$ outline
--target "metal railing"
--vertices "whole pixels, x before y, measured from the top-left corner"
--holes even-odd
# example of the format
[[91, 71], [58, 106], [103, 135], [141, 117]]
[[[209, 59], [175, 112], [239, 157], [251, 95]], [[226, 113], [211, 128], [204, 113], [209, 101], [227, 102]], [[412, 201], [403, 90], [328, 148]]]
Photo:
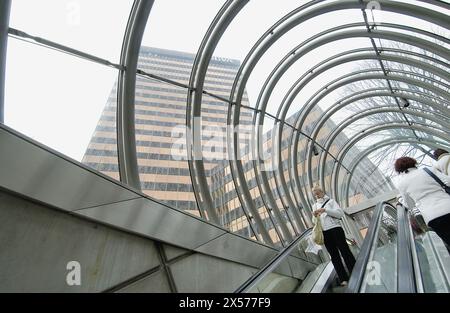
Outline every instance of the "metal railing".
[[366, 236], [361, 247], [360, 252], [357, 259], [351, 275], [347, 289], [346, 293], [356, 293], [360, 290], [371, 254], [373, 254], [374, 242], [377, 237], [379, 226], [380, 225], [385, 205], [391, 205], [386, 202], [381, 202], [376, 206], [374, 214]]
[[291, 253], [298, 245], [300, 241], [308, 237], [312, 233], [312, 228], [309, 228], [300, 235], [295, 239], [270, 261], [236, 290], [235, 293], [244, 293], [248, 292], [262, 281], [266, 276], [274, 271], [286, 257], [288, 257]]
[[[386, 202], [380, 202], [375, 209], [374, 216], [371, 223], [366, 237], [363, 243], [349, 282], [346, 293], [356, 293], [361, 292], [363, 283], [367, 272], [371, 270], [368, 266], [371, 261], [378, 246], [378, 236], [383, 220], [383, 214], [387, 207], [397, 212], [396, 229], [397, 229], [396, 256], [396, 285], [395, 292], [400, 293], [417, 293], [423, 292], [423, 285], [421, 277], [420, 266], [415, 248], [415, 243], [410, 221], [405, 207], [399, 203], [395, 206]], [[381, 272], [384, 269], [380, 268]]]

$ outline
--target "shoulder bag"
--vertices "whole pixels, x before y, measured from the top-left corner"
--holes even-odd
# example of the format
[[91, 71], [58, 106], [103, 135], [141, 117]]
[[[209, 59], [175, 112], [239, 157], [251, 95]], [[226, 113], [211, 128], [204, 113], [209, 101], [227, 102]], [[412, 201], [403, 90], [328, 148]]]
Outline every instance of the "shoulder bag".
[[[323, 233], [320, 216], [318, 216], [317, 218], [316, 216], [316, 221], [312, 231], [312, 238], [314, 242], [318, 245], [323, 245], [324, 243], [324, 238]], [[322, 208], [328, 203], [330, 199], [326, 200], [321, 207]]]
[[424, 171], [428, 173], [444, 190], [446, 193], [450, 195], [450, 186], [448, 186], [436, 175], [430, 170], [428, 168], [424, 168]]

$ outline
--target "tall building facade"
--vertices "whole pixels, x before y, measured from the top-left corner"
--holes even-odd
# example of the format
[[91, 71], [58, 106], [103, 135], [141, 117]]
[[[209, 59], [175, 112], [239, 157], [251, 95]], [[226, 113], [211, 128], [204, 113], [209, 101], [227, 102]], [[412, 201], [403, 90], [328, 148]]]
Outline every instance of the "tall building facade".
[[[138, 76], [136, 84], [135, 103], [135, 118], [137, 155], [142, 191], [151, 197], [177, 209], [200, 216], [193, 190], [185, 149], [177, 144], [184, 141], [183, 134], [186, 122], [187, 89], [160, 80]], [[202, 149], [207, 156], [204, 162], [206, 177], [213, 198], [214, 208], [218, 214], [221, 225], [230, 230], [251, 238], [257, 237], [259, 232], [250, 213], [243, 210], [237, 194], [226, 157], [226, 140], [228, 103], [204, 94], [202, 105]], [[117, 86], [115, 84], [82, 161], [89, 166], [114, 178], [119, 179], [115, 123], [117, 104]], [[266, 208], [264, 199], [260, 194], [254, 172], [253, 161], [249, 154], [249, 138], [243, 138], [240, 142], [246, 180], [259, 215], [274, 242], [279, 243], [283, 236], [279, 223], [284, 223], [293, 236], [297, 232], [292, 211], [286, 209], [277, 193], [275, 179], [272, 172], [268, 171], [269, 184], [274, 192], [283, 220], [276, 219], [272, 210]], [[142, 46], [139, 59], [138, 68], [148, 73], [187, 85], [195, 55], [187, 53]], [[204, 89], [216, 95], [227, 98], [240, 64], [237, 60], [213, 57], [206, 77]], [[289, 131], [285, 127], [282, 136], [283, 169], [287, 168], [287, 152]], [[253, 125], [253, 110], [242, 108], [240, 125]], [[303, 125], [307, 129], [320, 118], [322, 111], [316, 107]], [[264, 150], [270, 153], [272, 146], [271, 130], [265, 131]], [[365, 183], [373, 185], [382, 185], [382, 174], [372, 172], [371, 179]], [[335, 126], [330, 120], [321, 132], [321, 136], [326, 136]], [[365, 159], [363, 169], [367, 167], [367, 173], [375, 166]], [[242, 105], [250, 106], [247, 94], [244, 94]], [[298, 168], [301, 174], [303, 160], [300, 153]], [[345, 135], [340, 134], [337, 143], [346, 141]], [[303, 138], [299, 147], [306, 146], [306, 138]], [[360, 171], [356, 174], [362, 177], [366, 174]], [[334, 161], [329, 160], [327, 166], [332, 166]], [[293, 122], [295, 116], [291, 116], [288, 121]], [[291, 182], [287, 181], [289, 187]]]
[[[186, 110], [187, 94], [186, 89], [145, 77], [137, 76], [135, 99], [135, 113], [136, 139], [139, 169], [142, 191], [156, 199], [160, 200], [173, 207], [199, 215], [191, 184], [185, 149], [174, 149], [178, 142], [183, 140], [182, 136], [186, 123]], [[111, 92], [105, 108], [84, 157], [82, 162], [117, 179], [119, 174], [117, 162], [116, 131], [115, 124], [117, 99], [116, 101], [117, 85], [115, 85]], [[149, 73], [184, 84], [188, 83], [194, 58], [193, 54], [154, 48], [141, 47], [138, 68]], [[213, 57], [206, 81], [205, 89], [225, 97], [233, 82], [233, 78], [240, 64], [233, 60]], [[202, 126], [214, 128], [226, 124], [227, 104], [205, 95], [202, 105]], [[207, 172], [217, 165], [217, 161], [213, 160], [204, 164]], [[249, 112], [242, 117], [251, 124], [251, 116]], [[243, 102], [249, 103], [246, 95]]]

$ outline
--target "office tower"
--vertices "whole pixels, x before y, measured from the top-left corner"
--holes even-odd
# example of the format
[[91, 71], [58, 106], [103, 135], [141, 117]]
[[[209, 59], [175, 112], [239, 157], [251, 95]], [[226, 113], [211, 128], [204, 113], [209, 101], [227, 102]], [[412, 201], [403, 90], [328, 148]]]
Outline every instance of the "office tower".
[[[142, 191], [149, 196], [175, 208], [200, 216], [192, 185], [185, 149], [183, 147], [186, 116], [187, 89], [156, 78], [151, 78], [137, 75], [135, 102], [136, 139], [139, 171]], [[232, 178], [229, 163], [226, 159], [226, 135], [228, 103], [205, 94], [202, 101], [202, 142], [205, 159], [205, 172], [215, 209], [218, 214], [220, 224], [229, 230], [253, 238], [258, 231], [252, 220], [251, 213], [244, 211], [240, 203]], [[117, 85], [114, 85], [82, 162], [116, 179], [119, 178], [117, 155], [115, 122]], [[185, 85], [189, 82], [190, 73], [194, 59], [194, 54], [148, 47], [141, 47], [138, 68], [147, 73]], [[263, 222], [274, 242], [279, 242], [281, 234], [279, 223], [271, 210], [267, 210], [259, 191], [254, 173], [253, 159], [249, 153], [250, 148], [248, 136], [241, 136], [240, 145], [243, 156], [242, 160], [246, 178], [253, 201]], [[213, 57], [207, 75], [204, 89], [216, 95], [227, 98], [240, 64], [237, 60]], [[287, 228], [292, 235], [299, 231], [294, 224], [293, 208], [286, 209], [278, 195], [273, 171], [267, 171], [268, 182], [276, 196], [276, 202]], [[253, 111], [244, 107], [250, 105], [246, 92], [243, 99], [240, 123], [244, 127], [253, 125]], [[308, 132], [323, 112], [317, 106], [308, 116], [302, 129]], [[282, 139], [283, 170], [287, 168], [287, 158], [288, 137], [291, 131], [288, 127], [283, 127]], [[264, 151], [270, 154], [272, 146], [272, 131], [269, 129], [264, 132]], [[336, 126], [329, 120], [321, 131], [321, 139]], [[376, 173], [367, 183], [373, 185], [382, 181], [382, 176]], [[318, 157], [313, 159], [313, 179], [317, 181], [316, 169]], [[299, 153], [299, 174], [304, 175], [302, 167], [302, 153]], [[336, 142], [346, 142], [346, 137], [340, 133]], [[306, 146], [307, 138], [303, 136], [300, 142], [301, 148]], [[298, 113], [288, 118], [287, 122], [293, 124]], [[334, 161], [328, 158], [327, 167], [332, 166]], [[288, 187], [292, 185], [285, 171]], [[364, 160], [367, 165], [371, 164], [369, 160]]]

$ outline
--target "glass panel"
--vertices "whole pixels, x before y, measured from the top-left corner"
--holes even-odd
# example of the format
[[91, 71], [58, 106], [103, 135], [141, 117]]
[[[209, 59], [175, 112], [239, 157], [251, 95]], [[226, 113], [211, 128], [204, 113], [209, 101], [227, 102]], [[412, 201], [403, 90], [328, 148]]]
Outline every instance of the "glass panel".
[[[138, 75], [135, 96], [135, 112], [137, 155], [142, 191], [148, 195], [172, 207], [195, 215], [200, 216], [193, 190], [186, 152], [186, 108], [187, 90], [183, 88], [163, 82]], [[153, 61], [159, 59], [145, 56], [140, 59]]]
[[[212, 196], [215, 209], [218, 213], [221, 225], [233, 232], [249, 237], [254, 235], [253, 231], [255, 227], [249, 224], [248, 218], [251, 214], [244, 212], [236, 191], [235, 185], [231, 173], [231, 168], [229, 162], [227, 146], [227, 116], [229, 104], [207, 95], [203, 95], [202, 100], [202, 151], [205, 162], [205, 166], [210, 168], [206, 171], [209, 191]], [[245, 112], [241, 119], [247, 124], [251, 123], [252, 115]], [[249, 138], [241, 138], [242, 147], [249, 147]]]
[[[351, 181], [349, 195], [350, 199], [349, 204], [350, 206], [371, 198], [391, 190], [392, 186], [386, 181], [386, 179], [372, 162], [368, 158], [364, 158], [359, 165], [355, 170]], [[341, 185], [341, 191], [343, 188]]]
[[301, 135], [300, 134], [299, 141], [299, 142], [297, 154], [297, 161], [298, 159], [297, 167], [299, 175], [300, 186], [301, 190], [299, 191], [303, 193], [305, 199], [308, 200], [308, 196], [310, 196], [310, 191], [309, 184], [307, 180], [306, 159], [306, 155], [308, 139]]
[[[239, 125], [240, 125], [238, 133], [239, 133], [241, 152], [241, 157], [244, 170], [244, 175], [253, 201], [266, 228], [275, 244], [280, 245], [282, 240], [279, 227], [276, 222], [273, 213], [266, 207], [267, 199], [264, 194], [264, 200], [261, 195], [257, 179], [255, 176], [255, 168], [254, 161], [257, 161], [256, 148], [256, 142], [250, 141], [254, 132], [256, 131], [253, 125], [253, 120], [252, 118], [254, 111], [246, 108], [241, 108], [241, 111]], [[269, 138], [267, 132], [263, 138], [263, 142], [266, 142]]]
[[425, 233], [421, 232], [415, 234], [414, 241], [419, 263], [420, 271], [425, 293], [446, 293], [450, 292], [450, 255], [445, 245], [439, 236], [434, 232], [429, 230]]
[[285, 257], [276, 268], [264, 275], [257, 285], [248, 292], [253, 293], [310, 293], [312, 289], [325, 269], [329, 259], [328, 255], [318, 246], [311, 245], [311, 239], [309, 235], [301, 239], [289, 256]]
[[[144, 60], [140, 60], [140, 65], [144, 71], [161, 76], [167, 79], [172, 79], [184, 84], [188, 84], [193, 61], [203, 38], [215, 16], [225, 2], [221, 0], [212, 1], [208, 0], [187, 1], [171, 0], [166, 0], [164, 1], [155, 1], [147, 23], [142, 42], [141, 55], [150, 54], [158, 58], [158, 60], [154, 59], [150, 62], [144, 62]], [[212, 87], [218, 87], [216, 82], [212, 82]]]
[[[329, 86], [334, 80], [366, 68], [370, 60], [348, 62], [337, 65], [318, 75], [311, 76], [307, 76], [308, 80], [303, 79], [309, 83], [301, 88], [293, 101], [289, 110], [289, 115], [299, 111], [307, 104], [315, 100], [319, 100], [317, 104], [321, 109], [325, 111], [335, 103], [348, 94], [343, 92], [347, 87], [345, 86], [330, 92], [324, 97], [317, 99], [316, 94], [323, 94], [325, 86]], [[317, 73], [316, 65], [331, 57], [334, 57], [339, 54], [344, 52], [348, 52], [354, 49], [366, 48], [371, 49], [370, 40], [363, 38], [353, 38], [330, 43], [314, 50], [298, 61], [304, 67], [299, 71], [292, 73], [293, 78], [290, 82], [289, 87], [305, 73], [309, 73], [312, 70]], [[343, 59], [341, 57], [328, 62], [327, 64], [336, 63], [334, 62]], [[320, 59], [316, 58], [320, 55]], [[314, 77], [311, 81], [310, 77]], [[312, 58], [312, 62], [309, 61]]]
[[8, 44], [8, 51], [6, 81], [5, 116], [5, 124], [42, 143], [76, 160], [80, 161], [117, 179], [117, 151], [115, 133], [115, 113], [116, 97], [115, 84], [118, 74], [116, 70], [27, 43], [11, 39]]
[[[257, 41], [276, 21], [301, 5], [305, 4], [308, 1], [287, 0], [280, 2], [275, 2], [267, 0], [249, 1], [234, 19], [223, 35], [217, 46], [214, 54], [218, 56], [242, 61]], [[280, 49], [281, 53], [276, 52], [276, 55], [265, 56], [256, 66], [254, 74], [252, 74], [246, 87], [248, 91], [250, 100], [250, 105], [254, 108], [260, 90], [263, 83], [275, 64], [280, 60], [280, 56], [286, 54], [291, 47], [292, 42], [298, 42], [298, 36], [292, 35], [292, 37], [282, 44]], [[231, 85], [222, 86], [229, 96], [231, 89]], [[296, 34], [303, 36], [304, 31], [297, 31]], [[208, 71], [208, 78], [212, 77]]]
[[[433, 33], [443, 35], [446, 37], [445, 34], [449, 31], [437, 25], [417, 18], [408, 16], [403, 14], [392, 13], [385, 10], [381, 10], [372, 15], [369, 11], [368, 13], [369, 21], [377, 23], [392, 23], [401, 25], [405, 25]], [[417, 37], [426, 38], [430, 38], [423, 35], [418, 35], [406, 30], [400, 30], [401, 33], [411, 34]], [[432, 9], [440, 12], [446, 14], [446, 9], [433, 7]], [[422, 2], [418, 6], [430, 6]], [[377, 45], [379, 42], [377, 39]], [[410, 3], [408, 1], [403, 1]], [[433, 41], [435, 39], [430, 39]]]
[[295, 207], [289, 207], [289, 202], [285, 199], [285, 204], [288, 209], [284, 212], [284, 207], [281, 207], [282, 213], [291, 223], [287, 223], [288, 227], [292, 232], [291, 228], [296, 225], [293, 210], [298, 210], [300, 209], [297, 205], [295, 197], [293, 193], [293, 187], [294, 182], [291, 178], [289, 162], [290, 158], [289, 151], [290, 140], [293, 133], [292, 127], [284, 125], [282, 129], [281, 155], [281, 157], [283, 174], [286, 185], [286, 190], [280, 189], [284, 192], [285, 196], [289, 196], [293, 203]]
[[81, 162], [117, 180], [120, 180], [119, 168], [118, 166], [117, 143], [116, 113], [117, 111], [117, 80], [114, 84], [109, 97], [98, 121], [97, 125], [82, 159]]
[[115, 63], [119, 63], [122, 44], [125, 30], [133, 2], [132, 0], [113, 1], [105, 0], [42, 0], [38, 1], [20, 0], [12, 1], [10, 26], [35, 36], [44, 38], [105, 59]]
[[362, 284], [360, 292], [365, 293], [395, 293], [397, 290], [397, 213], [395, 209], [390, 206], [385, 206], [383, 211], [381, 220], [376, 237], [376, 245], [374, 246], [369, 259]]
[[[264, 122], [264, 140], [263, 151], [265, 171], [270, 187], [271, 192], [276, 202], [276, 206], [281, 214], [281, 222], [277, 218], [276, 220], [286, 225], [290, 233], [293, 229], [290, 221], [290, 217], [285, 210], [285, 206], [288, 205], [285, 199], [280, 198], [280, 192], [282, 192], [282, 187], [279, 185], [277, 189], [277, 182], [275, 176], [278, 171], [278, 164], [273, 160], [278, 160], [278, 152], [280, 148], [282, 151], [282, 156], [287, 154], [287, 147], [283, 144], [286, 140], [282, 141], [282, 146], [278, 147], [277, 137], [278, 133], [278, 125], [275, 125], [275, 120], [271, 117], [265, 115]], [[282, 138], [286, 137], [286, 134], [282, 134]], [[295, 237], [294, 233], [290, 234]], [[280, 161], [283, 162], [284, 158]]]

